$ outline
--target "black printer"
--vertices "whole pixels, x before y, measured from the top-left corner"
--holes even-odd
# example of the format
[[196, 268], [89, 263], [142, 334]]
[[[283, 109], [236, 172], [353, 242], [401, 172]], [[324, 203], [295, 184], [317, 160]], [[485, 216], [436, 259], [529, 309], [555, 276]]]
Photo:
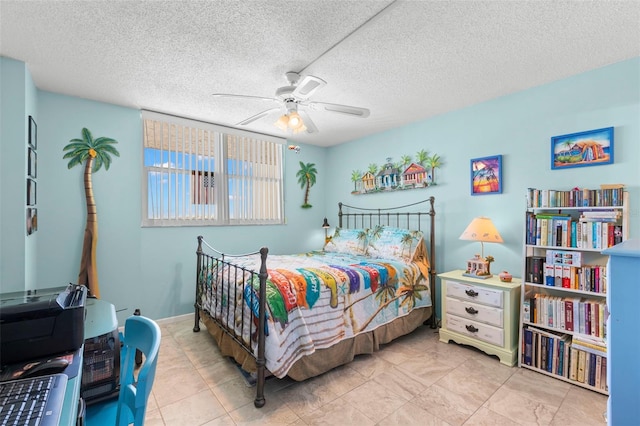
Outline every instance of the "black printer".
[[82, 346], [84, 339], [84, 324], [87, 287], [81, 285], [69, 284], [69, 286], [0, 294], [0, 364], [5, 365], [17, 362], [76, 350]]

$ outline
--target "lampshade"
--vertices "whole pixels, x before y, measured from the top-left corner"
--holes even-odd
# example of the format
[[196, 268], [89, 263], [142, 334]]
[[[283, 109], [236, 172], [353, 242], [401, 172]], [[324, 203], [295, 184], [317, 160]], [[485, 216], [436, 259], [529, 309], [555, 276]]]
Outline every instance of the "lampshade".
[[330, 226], [326, 217], [325, 217], [323, 222], [322, 227], [326, 229], [330, 227]]
[[287, 129], [287, 126], [289, 118], [287, 114], [280, 116], [279, 118], [274, 124], [275, 126], [284, 131], [285, 130]]
[[276, 127], [282, 130], [290, 129], [293, 133], [297, 133], [308, 130], [307, 129], [302, 118], [299, 114], [296, 109], [288, 109], [287, 113], [283, 115], [274, 123]]
[[459, 239], [464, 240], [477, 241], [482, 242], [503, 243], [503, 240], [499, 233], [490, 219], [486, 217], [478, 217], [473, 219], [471, 223], [467, 227], [459, 238]]

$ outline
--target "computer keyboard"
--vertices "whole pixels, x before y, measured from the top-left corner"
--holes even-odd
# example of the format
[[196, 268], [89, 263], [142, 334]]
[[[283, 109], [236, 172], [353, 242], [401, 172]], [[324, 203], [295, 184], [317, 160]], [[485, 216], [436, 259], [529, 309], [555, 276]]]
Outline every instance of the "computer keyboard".
[[4, 382], [0, 382], [0, 426], [7, 426], [12, 425], [19, 426], [53, 426], [58, 424], [64, 401], [68, 378], [65, 374], [60, 373]]

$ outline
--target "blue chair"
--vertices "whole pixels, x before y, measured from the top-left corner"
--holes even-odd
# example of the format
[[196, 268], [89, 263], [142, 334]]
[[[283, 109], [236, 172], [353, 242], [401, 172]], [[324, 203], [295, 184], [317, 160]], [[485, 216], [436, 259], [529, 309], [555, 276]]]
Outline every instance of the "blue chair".
[[[120, 391], [118, 399], [111, 400], [90, 405], [86, 408], [85, 421], [85, 426], [109, 426], [113, 425], [122, 426], [132, 423], [136, 426], [143, 426], [147, 401], [153, 385], [156, 369], [161, 338], [161, 333], [159, 327], [154, 321], [142, 316], [131, 316], [125, 321], [124, 334], [120, 336], [123, 343], [121, 355]], [[143, 363], [136, 375], [133, 374], [136, 369], [136, 350], [140, 350], [144, 356]]]

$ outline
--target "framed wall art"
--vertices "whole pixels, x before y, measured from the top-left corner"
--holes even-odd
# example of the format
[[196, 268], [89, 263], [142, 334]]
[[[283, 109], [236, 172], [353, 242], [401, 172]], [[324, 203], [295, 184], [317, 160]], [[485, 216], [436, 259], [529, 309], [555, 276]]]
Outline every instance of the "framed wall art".
[[37, 209], [35, 208], [27, 208], [26, 222], [27, 234], [28, 235], [30, 235], [36, 231], [38, 227], [37, 222]]
[[614, 132], [613, 127], [604, 128], [551, 137], [551, 169], [560, 169], [589, 166], [612, 164], [614, 160]]
[[28, 176], [32, 178], [37, 178], [37, 155], [36, 151], [30, 148], [28, 150]]
[[36, 205], [36, 193], [37, 195], [36, 186], [36, 181], [30, 178], [27, 178], [27, 204], [28, 206], [32, 206]]
[[28, 128], [29, 146], [35, 150], [36, 148], [37, 150], [37, 126], [35, 121], [33, 117], [29, 115], [28, 124]]
[[475, 159], [471, 159], [470, 163], [471, 173], [471, 195], [479, 195], [498, 194], [502, 193], [502, 155], [496, 155]]

